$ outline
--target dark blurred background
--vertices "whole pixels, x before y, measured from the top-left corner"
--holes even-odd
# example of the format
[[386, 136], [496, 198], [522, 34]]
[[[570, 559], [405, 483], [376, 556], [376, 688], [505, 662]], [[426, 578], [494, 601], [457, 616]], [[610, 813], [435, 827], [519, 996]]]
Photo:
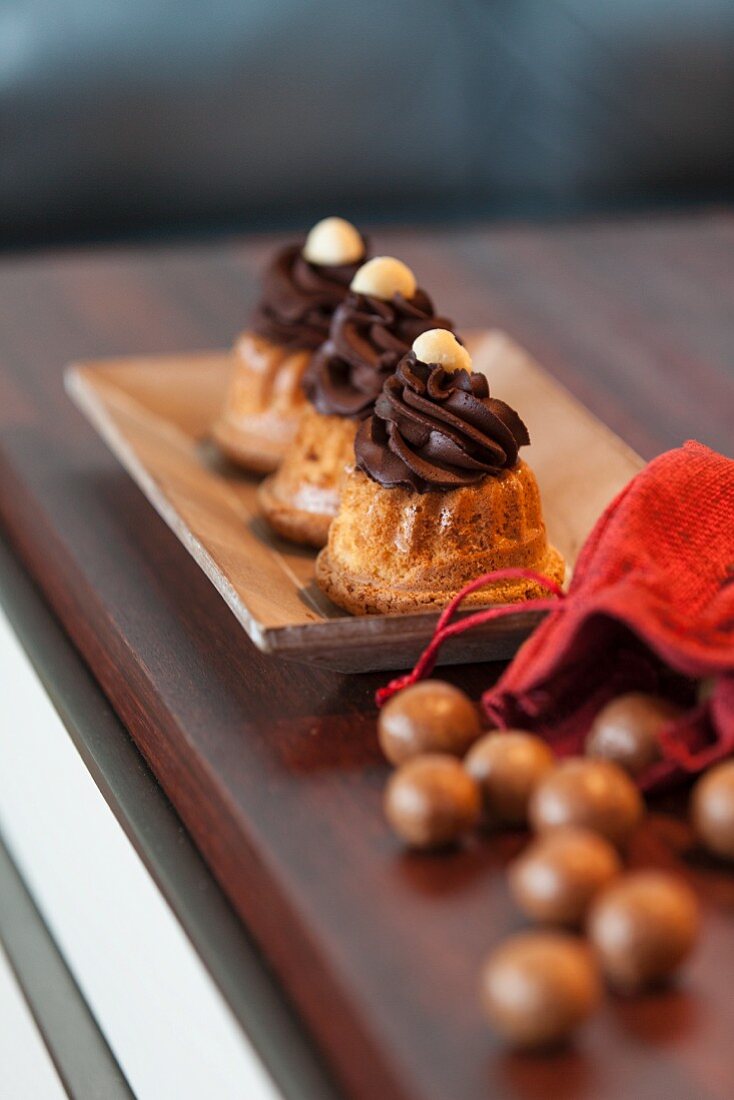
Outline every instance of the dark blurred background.
[[360, 4], [339, 0], [0, 0], [0, 245], [12, 247], [128, 236], [201, 233], [214, 230], [303, 226], [328, 212], [373, 221], [543, 216], [692, 204], [731, 198], [734, 188], [734, 0], [388, 0]]

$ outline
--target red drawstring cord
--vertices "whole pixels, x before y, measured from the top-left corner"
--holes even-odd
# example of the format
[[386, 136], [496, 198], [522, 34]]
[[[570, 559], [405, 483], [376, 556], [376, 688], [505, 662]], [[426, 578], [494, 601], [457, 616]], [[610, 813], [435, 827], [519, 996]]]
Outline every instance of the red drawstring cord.
[[[432, 638], [411, 672], [395, 679], [376, 692], [376, 704], [380, 707], [402, 689], [415, 683], [432, 672], [441, 646], [445, 640], [460, 634], [471, 628], [502, 617], [524, 611], [554, 610], [559, 607], [559, 600], [565, 599], [565, 593], [558, 583], [530, 569], [520, 568], [509, 568], [484, 574], [468, 584], [450, 601], [439, 618]], [[554, 599], [538, 597], [521, 603], [483, 609], [457, 622], [450, 623], [453, 614], [468, 595], [492, 582], [507, 579], [530, 579], [554, 593]]]

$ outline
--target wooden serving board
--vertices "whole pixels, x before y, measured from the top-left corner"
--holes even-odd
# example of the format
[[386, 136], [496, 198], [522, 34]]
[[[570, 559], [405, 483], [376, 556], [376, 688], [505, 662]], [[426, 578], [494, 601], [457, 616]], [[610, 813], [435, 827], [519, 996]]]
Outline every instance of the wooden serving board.
[[[67, 374], [67, 390], [205, 573], [253, 641], [263, 651], [349, 672], [387, 669], [414, 661], [430, 637], [438, 614], [351, 616], [334, 605], [320, 592], [314, 580], [314, 554], [275, 537], [257, 512], [257, 482], [222, 459], [209, 441], [210, 427], [220, 410], [232, 362], [226, 351], [165, 358], [138, 358], [73, 366]], [[474, 366], [488, 375], [493, 392], [521, 411], [533, 439], [527, 455], [539, 479], [550, 539], [563, 552], [570, 573], [581, 545], [606, 504], [642, 466], [642, 460], [539, 367], [515, 342], [501, 332], [489, 331], [469, 337]], [[519, 611], [514, 615], [457, 638], [441, 654], [442, 663], [509, 658], [538, 622], [537, 613]]]

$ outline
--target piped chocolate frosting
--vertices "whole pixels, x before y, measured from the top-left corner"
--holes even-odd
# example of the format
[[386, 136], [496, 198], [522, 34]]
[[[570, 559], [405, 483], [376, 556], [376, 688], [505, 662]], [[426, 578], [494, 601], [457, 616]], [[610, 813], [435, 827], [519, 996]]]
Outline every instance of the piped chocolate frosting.
[[335, 312], [328, 339], [313, 357], [303, 379], [303, 390], [319, 413], [359, 419], [369, 415], [388, 378], [419, 335], [432, 328], [452, 328], [451, 321], [435, 315], [433, 304], [426, 292], [419, 288], [411, 299], [407, 299], [398, 293], [388, 301], [352, 291]]
[[448, 371], [439, 365], [421, 363], [411, 350], [401, 360], [395, 373], [385, 381], [373, 414], [359, 426], [355, 447], [357, 466], [384, 487], [399, 487], [420, 493], [449, 490], [477, 483], [487, 476], [496, 476], [517, 462], [519, 448], [530, 443], [527, 428], [516, 412], [503, 401], [490, 397], [487, 379], [483, 374], [464, 370]]
[[[349, 292], [349, 286], [364, 257], [353, 263], [335, 266], [315, 265], [302, 256], [303, 241], [286, 247], [277, 253], [264, 273], [262, 296], [252, 315], [251, 327], [257, 334], [276, 344], [295, 349], [316, 349], [326, 340], [334, 312]], [[365, 256], [368, 248], [365, 241]]]

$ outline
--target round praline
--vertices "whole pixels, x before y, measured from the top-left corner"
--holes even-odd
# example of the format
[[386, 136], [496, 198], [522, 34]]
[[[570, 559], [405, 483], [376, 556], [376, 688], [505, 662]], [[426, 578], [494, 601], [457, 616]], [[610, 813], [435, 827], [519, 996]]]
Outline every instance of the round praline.
[[599, 712], [593, 722], [585, 743], [586, 755], [610, 760], [623, 768], [636, 777], [661, 758], [659, 735], [662, 728], [680, 717], [682, 709], [664, 699], [643, 693], [628, 693], [614, 699]]
[[491, 1025], [511, 1045], [527, 1049], [542, 1048], [563, 1042], [592, 1014], [601, 1000], [601, 982], [592, 953], [584, 942], [568, 934], [557, 932], [524, 932], [510, 937], [488, 957], [481, 972], [480, 995], [484, 1011]]
[[695, 785], [692, 796], [692, 817], [695, 830], [706, 848], [716, 855], [725, 859], [734, 861], [734, 760], [729, 760], [714, 767], [702, 776]]
[[508, 870], [511, 893], [518, 905], [531, 919], [544, 923], [577, 926], [582, 923], [595, 896], [621, 872], [622, 866], [619, 856], [613, 845], [602, 836], [587, 829], [569, 827], [553, 830], [536, 838]]
[[591, 907], [587, 930], [603, 972], [611, 986], [622, 992], [637, 993], [668, 979], [688, 957], [696, 941], [699, 920], [698, 905], [695, 897], [684, 881], [670, 874], [658, 871], [639, 871], [624, 875], [600, 894]]
[[404, 689], [387, 702], [381, 711], [378, 720], [378, 736], [382, 750], [391, 763], [399, 765], [412, 757], [429, 752], [447, 753], [461, 757], [480, 735], [481, 727], [476, 707], [465, 693], [447, 682], [436, 680], [426, 680]]
[[643, 816], [643, 802], [637, 787], [625, 771], [610, 761], [580, 757], [573, 757], [564, 760], [539, 783], [530, 799], [529, 814], [530, 823], [536, 831], [543, 832], [557, 827], [571, 825], [584, 827], [601, 834], [614, 844], [620, 846], [625, 844]]
[[477, 785], [454, 756], [442, 754], [427, 754], [409, 760], [392, 775], [387, 785], [384, 804], [386, 816], [395, 833], [409, 846], [418, 849], [434, 849], [451, 845], [478, 823], [481, 804]]
[[492, 827], [517, 827], [526, 825], [529, 799], [539, 783], [555, 766], [555, 757], [547, 743], [533, 734], [518, 730], [488, 732], [472, 746], [465, 760], [465, 766], [478, 783], [482, 794], [485, 825]]

